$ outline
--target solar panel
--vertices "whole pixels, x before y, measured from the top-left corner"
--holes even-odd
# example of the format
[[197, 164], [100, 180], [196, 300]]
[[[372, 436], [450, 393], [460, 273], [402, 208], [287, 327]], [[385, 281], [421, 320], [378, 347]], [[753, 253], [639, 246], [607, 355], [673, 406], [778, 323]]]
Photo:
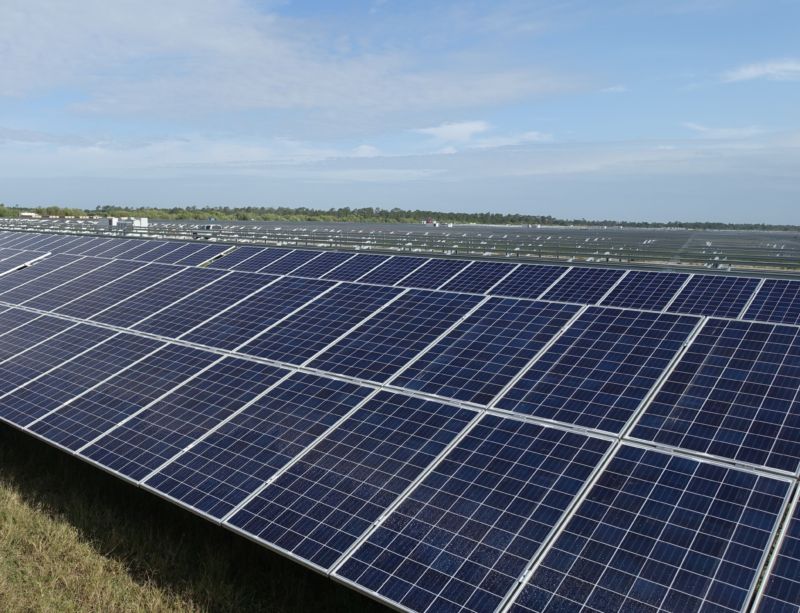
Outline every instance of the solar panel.
[[296, 364], [301, 364], [312, 357], [364, 319], [403, 291], [398, 288], [366, 285], [344, 284], [335, 288], [320, 298], [257, 337], [237, 351], [251, 355]]
[[181, 271], [181, 269], [173, 266], [158, 264], [147, 264], [141, 268], [103, 286], [88, 292], [55, 309], [57, 313], [76, 317], [87, 318], [118, 303], [123, 300]]
[[795, 508], [789, 520], [775, 557], [774, 563], [762, 584], [757, 607], [753, 609], [761, 613], [797, 613], [800, 609], [800, 506], [795, 503]]
[[25, 251], [9, 257], [0, 261], [0, 276], [6, 276], [27, 265], [41, 258], [45, 257], [45, 253], [30, 251]]
[[375, 381], [385, 381], [441, 334], [467, 314], [482, 299], [478, 296], [421, 290], [410, 290], [408, 292], [325, 351], [310, 363], [311, 367], [350, 376], [363, 378]]
[[85, 243], [74, 251], [72, 253], [80, 253], [81, 255], [94, 256], [112, 247], [116, 243], [115, 239], [107, 238], [99, 238], [90, 240]]
[[176, 242], [167, 242], [134, 259], [151, 262], [156, 261], [163, 257], [184, 247], [186, 245]]
[[743, 317], [747, 319], [777, 323], [794, 324], [800, 324], [800, 282], [775, 279], [766, 279]]
[[229, 269], [237, 265], [261, 252], [266, 251], [265, 248], [253, 246], [238, 246], [235, 250], [214, 261], [209, 264], [210, 267]]
[[232, 350], [246, 342], [269, 326], [290, 313], [332, 286], [331, 282], [308, 279], [292, 278], [282, 278], [239, 304], [202, 324], [181, 337], [182, 340]]
[[204, 291], [190, 295], [169, 307], [134, 325], [134, 329], [175, 338], [186, 332], [272, 282], [277, 278], [272, 276], [233, 272], [204, 288]]
[[261, 394], [288, 372], [274, 367], [234, 358], [225, 358], [180, 387], [105, 433], [102, 437], [80, 451], [81, 455], [136, 482], [145, 477], [202, 435]]
[[370, 388], [304, 373], [295, 373], [247, 407], [205, 438], [189, 448], [145, 482], [145, 486], [197, 511], [220, 520], [274, 474], [313, 443], [371, 392]]
[[100, 287], [142, 267], [144, 263], [124, 260], [111, 261], [106, 265], [98, 268], [83, 275], [78, 278], [42, 293], [24, 302], [25, 306], [46, 310], [53, 310]]
[[129, 327], [149, 316], [201, 289], [205, 288], [228, 273], [218, 270], [189, 268], [170, 278], [168, 283], [160, 283], [107, 309], [92, 316], [92, 320], [122, 327]]
[[691, 334], [699, 320], [695, 317], [597, 307], [589, 307], [522, 376], [497, 403], [497, 407], [515, 412], [615, 433], [620, 432]]
[[333, 252], [325, 252], [320, 255], [309, 262], [293, 270], [291, 274], [295, 276], [318, 278], [355, 256], [351, 253]]
[[475, 416], [475, 412], [383, 391], [377, 394], [301, 457], [227, 520], [228, 525], [245, 533], [250, 537], [298, 557], [319, 568], [328, 569], [414, 481], [461, 432]]
[[21, 426], [26, 426], [36, 419], [61, 406], [65, 401], [90, 388], [136, 360], [161, 347], [163, 343], [148, 338], [126, 334], [119, 334], [106, 342], [48, 372], [39, 378], [3, 397], [0, 401], [0, 417]]
[[393, 383], [409, 389], [487, 405], [528, 363], [536, 354], [579, 310], [578, 305], [570, 305], [501, 298], [491, 298], [451, 332], [399, 375]]
[[155, 261], [166, 264], [175, 263], [187, 257], [191, 256], [204, 249], [204, 245], [191, 243], [193, 244], [184, 244], [177, 248], [168, 251], [156, 259], [150, 261]]
[[556, 266], [526, 265], [521, 265], [500, 283], [493, 287], [491, 293], [495, 295], [524, 298], [537, 298], [560, 277], [567, 272], [567, 268]]
[[117, 257], [124, 259], [128, 259], [142, 261], [149, 261], [148, 255], [155, 250], [155, 249], [169, 243], [163, 241], [145, 240], [139, 240], [134, 247], [123, 252]]
[[672, 446], [793, 472], [800, 466], [800, 399], [796, 397], [800, 384], [800, 328], [758, 323], [710, 319], [697, 336], [632, 431], [632, 436]]
[[[271, 248], [264, 249], [250, 258], [230, 267], [234, 270], [255, 272], [260, 270], [266, 266], [283, 258], [289, 255], [292, 251], [288, 249]], [[229, 256], [225, 256], [221, 261], [223, 262]]]
[[405, 287], [411, 287], [435, 289], [442, 285], [450, 279], [457, 273], [469, 265], [471, 262], [460, 260], [451, 260], [431, 259], [422, 266], [414, 271], [409, 275], [400, 280], [395, 284]]
[[757, 287], [759, 280], [754, 278], [750, 278], [727, 276], [695, 275], [667, 309], [671, 312], [678, 312], [712, 316], [736, 318], [741, 312]]
[[0, 335], [4, 334], [15, 328], [41, 316], [38, 314], [19, 309], [9, 308], [6, 307], [0, 315]]
[[322, 252], [318, 251], [295, 250], [286, 256], [276, 260], [260, 269], [259, 272], [265, 272], [275, 274], [286, 274], [291, 272], [297, 268], [322, 254]]
[[365, 275], [383, 263], [389, 261], [389, 256], [385, 256], [374, 254], [359, 254], [322, 276], [323, 279], [328, 279], [344, 281], [354, 281]]
[[544, 299], [585, 304], [593, 304], [599, 301], [627, 271], [615, 269], [591, 268], [572, 268], [542, 296]]
[[360, 282], [390, 285], [394, 284], [428, 261], [428, 258], [414, 257], [393, 257], [387, 262], [381, 265], [369, 273], [358, 279]]
[[5, 299], [1, 294], [22, 286], [33, 280], [78, 260], [78, 256], [66, 255], [54, 255], [37, 262], [32, 266], [17, 271], [12, 275], [6, 275], [0, 278], [0, 299]]
[[178, 345], [168, 345], [89, 390], [81, 390], [81, 395], [74, 398], [65, 395], [60, 405], [37, 421], [28, 425], [28, 429], [51, 442], [75, 451], [190, 377], [220, 359], [218, 355], [192, 348]]
[[515, 266], [514, 264], [495, 262], [485, 262], [475, 261], [465, 270], [443, 286], [442, 289], [449, 291], [459, 291], [477, 293], [485, 293], [501, 279], [511, 272]]
[[223, 252], [231, 248], [229, 245], [208, 245], [175, 262], [176, 264], [186, 266], [196, 266], [204, 263], [218, 256]]
[[105, 244], [102, 249], [96, 249], [91, 255], [108, 258], [115, 258], [120, 254], [136, 246], [140, 242], [132, 239], [117, 239]]
[[487, 414], [347, 559], [336, 574], [381, 597], [415, 611], [494, 611], [514, 586], [534, 556], [601, 461], [611, 444], [607, 441]]
[[1, 335], [0, 336], [0, 360], [4, 360], [57, 333], [73, 325], [75, 322], [49, 317], [39, 317]]
[[623, 445], [544, 557], [510, 611], [600, 610], [605, 611], [739, 611], [744, 608], [783, 505], [789, 482], [649, 450]]
[[653, 310], [663, 310], [688, 278], [688, 274], [638, 271], [631, 270], [625, 277], [609, 294], [602, 302], [603, 306], [614, 306], [624, 308], [635, 308]]

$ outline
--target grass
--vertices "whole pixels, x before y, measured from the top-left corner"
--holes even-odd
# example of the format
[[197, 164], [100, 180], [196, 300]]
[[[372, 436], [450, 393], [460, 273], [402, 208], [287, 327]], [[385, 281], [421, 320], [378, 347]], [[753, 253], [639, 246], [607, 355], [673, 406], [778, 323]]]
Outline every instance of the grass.
[[190, 612], [299, 611], [386, 611], [381, 605], [269, 551], [10, 428], [0, 424], [0, 608], [4, 611]]

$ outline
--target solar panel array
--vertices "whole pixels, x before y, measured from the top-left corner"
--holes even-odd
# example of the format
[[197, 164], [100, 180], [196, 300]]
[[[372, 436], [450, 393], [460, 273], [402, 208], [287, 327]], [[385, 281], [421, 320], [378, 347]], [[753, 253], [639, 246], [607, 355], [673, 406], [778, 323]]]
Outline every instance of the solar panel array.
[[748, 277], [463, 260], [157, 240], [0, 232], [0, 420], [403, 611], [743, 611], [800, 611], [800, 493], [800, 281]]

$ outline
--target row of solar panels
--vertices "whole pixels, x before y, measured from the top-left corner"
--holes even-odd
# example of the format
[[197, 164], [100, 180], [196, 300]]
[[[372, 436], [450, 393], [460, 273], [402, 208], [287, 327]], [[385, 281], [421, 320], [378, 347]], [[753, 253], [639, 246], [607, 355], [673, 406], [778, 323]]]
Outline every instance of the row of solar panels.
[[31, 235], [27, 233], [0, 233], [0, 246], [45, 250], [50, 252], [188, 265], [197, 265], [211, 261], [210, 267], [232, 270], [406, 287], [485, 294], [500, 296], [608, 306], [791, 324], [800, 324], [800, 281], [732, 276], [519, 264], [405, 256], [395, 256], [244, 246], [221, 258], [230, 246], [144, 240]]
[[[493, 610], [521, 579], [531, 578], [514, 605], [534, 610], [588, 606], [604, 610], [637, 607], [740, 610], [747, 601], [794, 482], [763, 468], [796, 473], [797, 331], [794, 327], [416, 290], [204, 270], [82, 259], [89, 273], [48, 279], [47, 259], [24, 271], [0, 295], [0, 302], [59, 313], [58, 318], [16, 308], [3, 312], [1, 418], [146, 487], [394, 603], [416, 610], [459, 608]], [[762, 603], [797, 603], [796, 560], [791, 548], [797, 520], [789, 528]], [[171, 283], [149, 288], [158, 270], [217, 276], [213, 284], [165, 296]], [[167, 342], [162, 336], [238, 351], [260, 342], [273, 364]], [[763, 467], [739, 469], [668, 452], [669, 445]], [[628, 437], [624, 445], [600, 434], [564, 430], [570, 423]], [[152, 337], [64, 319], [65, 315], [148, 332]], [[469, 396], [459, 407], [419, 395], [419, 390], [450, 397]], [[478, 399], [503, 397], [493, 413], [469, 406]], [[540, 423], [526, 423], [500, 413], [500, 408], [535, 417]], [[648, 450], [627, 435], [667, 446]], [[428, 329], [443, 317], [450, 317], [432, 333]], [[322, 371], [355, 378], [323, 376]], [[661, 390], [646, 404], [654, 386]]]

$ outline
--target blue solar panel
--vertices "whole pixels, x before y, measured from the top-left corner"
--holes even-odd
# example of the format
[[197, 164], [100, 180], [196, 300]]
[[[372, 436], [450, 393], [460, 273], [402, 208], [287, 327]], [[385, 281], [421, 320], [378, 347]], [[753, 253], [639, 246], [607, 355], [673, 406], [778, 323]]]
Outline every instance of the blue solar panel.
[[402, 291], [402, 289], [380, 286], [344, 284], [339, 286], [238, 350], [243, 353], [296, 364], [301, 364], [313, 356]]
[[800, 328], [767, 324], [710, 319], [693, 342], [635, 427], [631, 435], [639, 438], [737, 460], [794, 472], [800, 464], [800, 401], [797, 397], [800, 381]]
[[430, 259], [429, 261], [409, 275], [397, 282], [397, 285], [405, 287], [411, 287], [435, 289], [444, 284], [457, 273], [469, 265], [471, 262], [460, 260]]
[[169, 279], [168, 283], [160, 283], [141, 293], [122, 301], [118, 304], [91, 317], [93, 320], [117, 326], [128, 327], [196, 291], [208, 286], [225, 275], [226, 271], [205, 269], [186, 269]]
[[737, 318], [757, 287], [759, 280], [754, 278], [750, 278], [727, 276], [695, 275], [667, 309], [671, 312], [676, 312], [723, 317]]
[[28, 427], [31, 431], [52, 442], [71, 450], [78, 449], [201, 370], [219, 359], [219, 355], [179, 345], [168, 345], [92, 389], [75, 399], [65, 396], [61, 402], [71, 401]]
[[142, 267], [144, 263], [124, 260], [112, 261], [106, 265], [98, 268], [72, 281], [67, 282], [57, 287], [26, 301], [25, 306], [46, 310], [53, 310], [100, 287]]
[[97, 250], [91, 255], [108, 258], [116, 258], [120, 254], [136, 246], [139, 242], [138, 240], [128, 239], [117, 239], [107, 243], [107, 248], [104, 247], [102, 250]]
[[569, 269], [557, 266], [525, 265], [523, 264], [492, 289], [491, 294], [496, 295], [524, 298], [537, 298], [551, 285]]
[[602, 302], [603, 306], [612, 306], [624, 308], [634, 308], [654, 310], [663, 310], [690, 275], [677, 273], [667, 273], [643, 271], [629, 271], [626, 276]]
[[143, 261], [149, 261], [148, 255], [156, 249], [167, 243], [162, 241], [146, 240], [139, 240], [134, 247], [120, 254], [118, 257], [122, 259], [129, 259]]
[[231, 350], [246, 342], [269, 326], [332, 286], [332, 282], [297, 278], [283, 278], [227, 311], [201, 325], [181, 338], [188, 341]]
[[48, 266], [47, 260], [15, 274], [0, 278], [0, 288], [5, 290], [0, 295], [0, 300], [14, 304], [18, 304], [49, 290], [59, 285], [70, 281], [108, 262], [92, 258], [76, 260], [71, 256], [59, 256], [61, 260], [72, 258], [72, 262], [62, 262], [51, 270], [42, 272], [42, 267]]
[[274, 274], [286, 274], [290, 272], [322, 254], [322, 252], [318, 251], [295, 250], [289, 254], [263, 267], [259, 272], [266, 272]]
[[274, 367], [234, 358], [226, 358], [122, 424], [109, 431], [101, 438], [80, 452], [83, 456], [135, 481], [142, 479], [208, 431], [262, 393], [287, 372]]
[[114, 246], [116, 239], [108, 238], [97, 238], [86, 242], [85, 244], [73, 251], [73, 253], [80, 253], [81, 255], [94, 256], [105, 251]]
[[345, 375], [379, 381], [385, 381], [452, 325], [468, 313], [481, 299], [477, 296], [421, 290], [410, 290], [363, 325], [357, 328], [310, 363], [312, 367]]
[[325, 252], [311, 261], [293, 270], [291, 274], [295, 276], [318, 278], [322, 276], [353, 257], [353, 253], [331, 252]]
[[487, 405], [503, 388], [569, 320], [580, 308], [576, 305], [569, 305], [501, 298], [492, 298], [484, 304], [402, 373], [392, 383], [414, 390]]
[[206, 246], [199, 244], [185, 244], [175, 249], [171, 250], [162, 255], [155, 260], [150, 260], [166, 264], [175, 263], [204, 249]]
[[37, 313], [30, 312], [19, 309], [11, 309], [4, 307], [5, 310], [0, 314], [0, 335], [8, 332], [19, 326], [39, 317]]
[[610, 432], [620, 432], [688, 338], [699, 321], [694, 317], [596, 307], [589, 307], [496, 404], [502, 409]]
[[227, 523], [254, 538], [290, 553], [322, 568], [329, 569], [347, 548], [356, 541], [468, 424], [475, 412], [387, 392], [379, 392], [230, 518]]
[[414, 257], [393, 257], [392, 259], [376, 268], [376, 269], [358, 279], [360, 282], [381, 284], [384, 285], [392, 285], [428, 261], [428, 258]]
[[774, 279], [766, 279], [744, 316], [745, 319], [790, 324], [800, 324], [800, 282]]
[[99, 312], [108, 308], [180, 271], [180, 269], [168, 265], [156, 264], [147, 264], [142, 268], [93, 291], [88, 292], [56, 309], [55, 312], [76, 317], [89, 318]]
[[68, 253], [83, 255], [88, 251], [102, 246], [108, 244], [111, 239], [101, 238], [90, 238], [82, 237], [82, 240], [76, 242], [69, 245]]
[[337, 574], [384, 598], [415, 611], [494, 611], [515, 585], [537, 551], [602, 460], [610, 442], [487, 414], [344, 563]]
[[[292, 250], [286, 249], [272, 248], [263, 249], [252, 257], [232, 266], [233, 270], [256, 272], [268, 265], [290, 254]], [[221, 259], [222, 263], [228, 256]]]
[[374, 269], [381, 264], [389, 260], [389, 256], [373, 254], [360, 254], [322, 276], [321, 278], [344, 281], [354, 281], [365, 275], [370, 271]]
[[49, 372], [35, 381], [0, 399], [0, 417], [19, 425], [24, 426], [62, 405], [65, 401], [86, 390], [134, 361], [159, 348], [163, 343], [148, 338], [125, 334], [121, 334]]
[[470, 266], [451, 281], [442, 286], [442, 289], [449, 291], [459, 291], [477, 293], [485, 293], [501, 279], [507, 275], [515, 266], [514, 264], [495, 262], [485, 262], [475, 261]]
[[227, 269], [230, 269], [237, 265], [261, 252], [266, 251], [265, 248], [253, 246], [240, 246], [233, 251], [218, 259], [210, 263], [209, 266]]
[[220, 520], [276, 472], [303, 451], [368, 395], [370, 389], [353, 384], [302, 373], [295, 373], [244, 410], [209, 436], [188, 450], [147, 480], [146, 485], [183, 504]]
[[35, 260], [44, 256], [45, 254], [41, 252], [29, 251], [25, 251], [11, 256], [0, 261], [0, 276], [7, 276]]
[[0, 360], [6, 359], [59, 332], [73, 325], [75, 322], [49, 317], [41, 317], [23, 324], [12, 330], [0, 335]]
[[208, 245], [175, 262], [176, 264], [184, 266], [196, 266], [204, 263], [216, 257], [221, 253], [231, 248], [230, 245], [222, 245]]
[[189, 296], [133, 326], [137, 330], [176, 338], [256, 291], [277, 279], [273, 276], [234, 272], [206, 287], [203, 291]]
[[593, 304], [600, 300], [613, 285], [625, 274], [625, 270], [596, 268], [573, 268], [550, 289], [542, 296], [544, 299], [585, 304]]
[[780, 480], [629, 446], [622, 446], [549, 550], [516, 601], [513, 612], [532, 611], [743, 611], [773, 530], [781, 512], [789, 483]]
[[163, 257], [184, 247], [186, 245], [175, 242], [168, 242], [149, 251], [135, 260], [152, 262], [158, 260]]
[[756, 610], [760, 613], [800, 613], [800, 505], [797, 505], [789, 521], [773, 565], [769, 573], [762, 584], [762, 591]]

